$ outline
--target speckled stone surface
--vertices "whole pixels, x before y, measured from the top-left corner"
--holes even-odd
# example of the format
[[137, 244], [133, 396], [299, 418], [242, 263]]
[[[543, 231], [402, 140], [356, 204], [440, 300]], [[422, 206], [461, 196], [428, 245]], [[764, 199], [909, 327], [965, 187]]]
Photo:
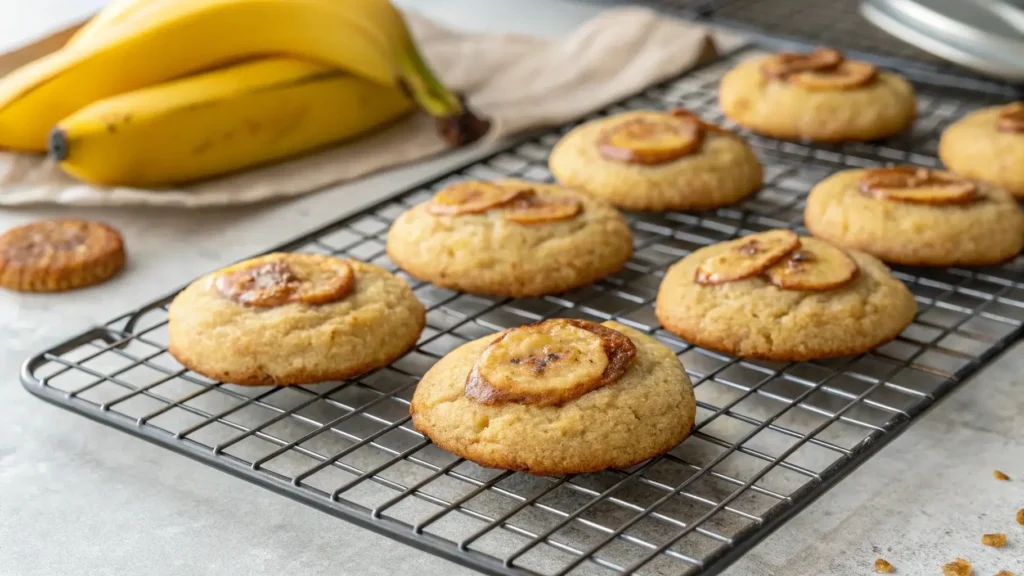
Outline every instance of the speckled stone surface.
[[[212, 574], [281, 575], [470, 575], [471, 571], [377, 535], [39, 401], [23, 390], [16, 377], [23, 359], [69, 335], [161, 295], [203, 273], [287, 239], [396, 188], [462, 161], [467, 154], [397, 171], [296, 201], [245, 208], [196, 212], [141, 210], [74, 210], [77, 217], [106, 219], [124, 233], [130, 259], [125, 273], [108, 284], [57, 297], [0, 292], [0, 388], [0, 576], [147, 574], [152, 576]], [[959, 555], [971, 560], [980, 576], [1004, 569], [1024, 575], [1024, 529], [1013, 522], [1014, 511], [1024, 506], [1024, 399], [1019, 376], [1024, 368], [1024, 348], [1018, 345], [966, 384], [882, 452], [729, 569], [726, 574], [740, 576], [869, 574], [875, 557], [885, 557], [906, 575], [940, 574], [942, 564]], [[443, 21], [484, 30], [534, 31], [551, 34], [570, 29], [593, 13], [596, 8], [562, 1], [494, 2], [490, 0], [401, 1]], [[0, 5], [0, 30], [41, 32], [54, 14], [84, 14], [103, 0], [50, 0]], [[68, 215], [67, 209], [35, 208], [0, 212], [0, 229], [40, 218]], [[981, 533], [1007, 531], [1011, 544], [1002, 551], [981, 546]], [[1001, 484], [991, 478], [995, 467], [1009, 473], [1016, 481]]]

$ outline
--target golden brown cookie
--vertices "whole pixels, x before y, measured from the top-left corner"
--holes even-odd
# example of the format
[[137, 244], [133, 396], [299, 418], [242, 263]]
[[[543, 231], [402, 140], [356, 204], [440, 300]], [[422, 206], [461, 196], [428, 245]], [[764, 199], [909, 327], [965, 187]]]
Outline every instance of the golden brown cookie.
[[425, 310], [404, 281], [375, 265], [320, 254], [276, 253], [251, 259], [207, 275], [192, 283], [174, 299], [169, 311], [169, 351], [183, 366], [215, 380], [246, 385], [295, 385], [351, 378], [392, 362], [415, 345], [425, 323]]
[[950, 171], [965, 177], [984, 181], [1007, 190], [1019, 198], [1024, 198], [1024, 101], [1006, 105], [986, 108], [970, 113], [944, 130], [940, 139], [939, 152], [940, 159]]
[[37, 222], [11, 229], [0, 236], [0, 287], [21, 291], [36, 292], [51, 292], [71, 290], [104, 282], [124, 269], [125, 255], [121, 236], [117, 231], [103, 223], [77, 220], [57, 220]]
[[419, 383], [410, 406], [414, 426], [440, 447], [486, 467], [524, 471], [544, 475], [592, 472], [610, 468], [625, 468], [668, 451], [684, 439], [694, 427], [695, 401], [688, 376], [672, 351], [649, 336], [613, 322], [600, 324], [579, 320], [553, 319], [472, 341], [449, 353], [427, 372]]
[[847, 59], [839, 52], [829, 49], [819, 49], [809, 54], [780, 53], [750, 59], [742, 62], [723, 77], [719, 89], [719, 105], [726, 117], [751, 130], [774, 138], [828, 142], [877, 140], [903, 131], [910, 127], [916, 117], [916, 103], [913, 88], [905, 79], [894, 73], [878, 70], [869, 63]]
[[441, 286], [472, 293], [520, 297], [558, 293], [590, 283], [618, 271], [632, 255], [632, 234], [623, 217], [606, 203], [558, 186], [517, 180], [503, 180], [495, 182], [470, 181], [452, 185], [438, 192], [432, 200], [411, 209], [396, 219], [388, 233], [387, 252], [392, 261], [413, 277]]
[[703, 120], [688, 111], [677, 109], [672, 111], [634, 111], [592, 121], [575, 128], [555, 145], [549, 159], [549, 169], [559, 182], [605, 200], [622, 209], [634, 211], [667, 211], [704, 210], [733, 204], [759, 189], [762, 184], [762, 166], [747, 144], [739, 136]]
[[[879, 260], [862, 252], [842, 250], [826, 242], [808, 237], [798, 237], [794, 246], [792, 231], [774, 230], [699, 249], [669, 268], [660, 286], [655, 311], [665, 329], [698, 346], [738, 356], [779, 361], [798, 361], [861, 354], [893, 339], [913, 321], [917, 308], [913, 295]], [[780, 258], [779, 254], [785, 247], [793, 247]]]
[[1012, 258], [1024, 248], [1024, 216], [1011, 194], [994, 186], [957, 177], [947, 172], [914, 167], [841, 171], [815, 185], [807, 199], [804, 216], [805, 225], [813, 235], [843, 247], [861, 250], [888, 262], [910, 265], [933, 266], [978, 266], [996, 264]]

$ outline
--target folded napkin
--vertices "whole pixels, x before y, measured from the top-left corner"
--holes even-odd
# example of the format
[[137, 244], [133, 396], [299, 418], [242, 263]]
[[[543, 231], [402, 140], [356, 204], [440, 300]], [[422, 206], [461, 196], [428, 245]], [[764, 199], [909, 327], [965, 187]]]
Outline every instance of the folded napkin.
[[[472, 109], [494, 122], [487, 138], [493, 140], [525, 130], [568, 122], [680, 73], [714, 55], [714, 47], [707, 30], [639, 8], [622, 8], [605, 11], [565, 37], [552, 40], [520, 35], [469, 33], [451, 30], [411, 12], [405, 17], [424, 55], [441, 79], [453, 90], [466, 95]], [[426, 158], [447, 150], [429, 117], [418, 112], [379, 132], [305, 156], [190, 185], [160, 190], [96, 186], [79, 182], [63, 174], [55, 163], [41, 156], [0, 152], [0, 206], [45, 203], [76, 205], [156, 205], [190, 207], [241, 204], [305, 194], [386, 168]]]

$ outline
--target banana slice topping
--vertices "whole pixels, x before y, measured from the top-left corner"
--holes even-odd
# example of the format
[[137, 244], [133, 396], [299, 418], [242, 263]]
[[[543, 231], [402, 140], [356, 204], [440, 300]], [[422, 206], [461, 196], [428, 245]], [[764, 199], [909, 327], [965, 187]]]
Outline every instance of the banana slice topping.
[[828, 48], [819, 48], [808, 54], [796, 53], [781, 53], [767, 59], [762, 65], [761, 70], [766, 77], [783, 80], [812, 91], [838, 91], [856, 88], [870, 83], [877, 76], [877, 68], [868, 62], [848, 60], [839, 51]]
[[603, 157], [609, 160], [645, 165], [653, 165], [667, 163], [694, 153], [699, 150], [703, 140], [705, 125], [696, 115], [684, 110], [676, 110], [669, 114], [660, 114], [652, 113], [647, 116], [631, 119], [608, 128], [597, 140], [598, 150]]
[[483, 404], [519, 403], [535, 406], [553, 406], [563, 404], [598, 388], [618, 381], [626, 372], [637, 352], [632, 341], [622, 333], [593, 322], [575, 319], [553, 319], [505, 331], [483, 351], [467, 378], [465, 393], [468, 398]]
[[803, 53], [784, 52], [776, 54], [764, 61], [761, 68], [764, 75], [774, 78], [785, 78], [793, 74], [802, 72], [832, 69], [840, 65], [844, 60], [842, 53], [835, 49], [820, 47], [807, 54]]
[[859, 188], [862, 194], [872, 198], [930, 205], [945, 205], [964, 204], [976, 201], [983, 197], [975, 184], [948, 172], [910, 166], [899, 166], [890, 168], [872, 169], [860, 181]]
[[480, 214], [494, 210], [500, 210], [504, 219], [518, 224], [531, 225], [567, 220], [576, 217], [582, 210], [582, 203], [578, 197], [549, 193], [520, 182], [501, 182], [497, 183], [472, 181], [457, 184], [444, 188], [434, 196], [427, 208], [428, 212], [434, 215]]
[[695, 280], [698, 284], [711, 285], [735, 281], [757, 276], [800, 246], [800, 240], [797, 234], [789, 230], [779, 229], [755, 234], [728, 242], [722, 247], [723, 251], [705, 261], [697, 268]]
[[580, 213], [582, 205], [579, 199], [569, 196], [557, 196], [541, 194], [531, 190], [527, 190], [518, 194], [515, 198], [504, 206], [503, 215], [504, 219], [520, 224], [531, 225], [571, 219]]
[[696, 269], [695, 282], [704, 285], [716, 285], [760, 276], [779, 288], [802, 291], [823, 291], [841, 287], [854, 279], [859, 271], [856, 262], [841, 250], [823, 241], [813, 238], [801, 238], [790, 230], [776, 229], [748, 236], [722, 244], [719, 251], [702, 262]]
[[469, 181], [451, 185], [438, 192], [432, 199], [427, 208], [428, 212], [435, 215], [447, 215], [476, 214], [483, 213], [505, 204], [514, 198], [521, 192], [521, 188], [500, 185], [492, 183], [479, 181]]
[[1006, 106], [1001, 110], [997, 120], [997, 130], [1001, 132], [1012, 133], [1024, 133], [1024, 101], [1012, 103]]
[[853, 280], [858, 271], [857, 264], [843, 251], [825, 242], [811, 238], [802, 238], [800, 242], [800, 247], [787, 255], [779, 262], [768, 269], [765, 274], [769, 282], [783, 289], [807, 291], [820, 291], [833, 289], [844, 285]]
[[301, 303], [309, 305], [320, 305], [343, 299], [353, 290], [355, 282], [353, 269], [346, 260], [326, 255], [294, 253], [277, 253], [250, 260], [228, 268], [216, 276], [215, 286], [222, 295], [240, 304], [256, 307], [269, 308], [291, 303]]

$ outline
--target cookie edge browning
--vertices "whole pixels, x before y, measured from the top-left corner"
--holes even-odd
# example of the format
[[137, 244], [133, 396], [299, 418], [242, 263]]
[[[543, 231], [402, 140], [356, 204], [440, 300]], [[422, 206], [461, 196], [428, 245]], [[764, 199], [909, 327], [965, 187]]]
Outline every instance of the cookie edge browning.
[[696, 425], [695, 418], [688, 429], [677, 438], [673, 438], [646, 457], [623, 459], [615, 462], [615, 455], [608, 459], [608, 464], [595, 464], [588, 466], [552, 468], [541, 467], [531, 468], [518, 462], [513, 458], [500, 458], [486, 459], [475, 456], [471, 456], [456, 443], [437, 440], [419, 426], [416, 411], [411, 411], [413, 427], [419, 432], [429, 438], [433, 444], [448, 452], [484, 467], [495, 469], [522, 472], [540, 476], [551, 476], [594, 473], [606, 470], [623, 470], [657, 457], [670, 451], [691, 435]]
[[[473, 445], [473, 442], [450, 442], [445, 438], [436, 438], [424, 424], [422, 410], [418, 409], [419, 403], [415, 394], [410, 404], [410, 413], [413, 427], [440, 448], [455, 455], [488, 468], [529, 473], [534, 475], [545, 476], [592, 473], [610, 469], [617, 470], [625, 469], [667, 453], [691, 435], [696, 425], [696, 412], [697, 402], [690, 379], [678, 358], [666, 345], [647, 335], [640, 333], [659, 346], [665, 348], [678, 364], [678, 368], [682, 378], [681, 383], [687, 390], [685, 403], [690, 409], [690, 425], [679, 434], [671, 437], [642, 457], [630, 458], [621, 458], [618, 453], [612, 453], [610, 457], [597, 463], [572, 467], [529, 467], [515, 457], [506, 452], [506, 457], [482, 458], [479, 454], [471, 455], [465, 447]], [[422, 378], [421, 382], [427, 379], [431, 372], [441, 367], [447, 367], [444, 363], [458, 348], [433, 365]], [[556, 405], [539, 409], [560, 409]], [[600, 325], [619, 331], [617, 328], [607, 326], [603, 321]], [[641, 346], [634, 344], [638, 350], [636, 362], [639, 356]], [[620, 332], [626, 337], [633, 340], [629, 334]], [[468, 345], [471, 341], [459, 347]]]
[[127, 259], [123, 238], [119, 231], [102, 221], [97, 221], [64, 218], [64, 219], [37, 221], [10, 229], [24, 228], [40, 222], [61, 222], [82, 223], [100, 228], [110, 235], [114, 245], [108, 253], [96, 254], [97, 263], [91, 264], [80, 262], [73, 266], [42, 269], [23, 269], [7, 278], [10, 271], [6, 259], [0, 257], [0, 288], [26, 293], [55, 293], [66, 292], [97, 285], [103, 283], [119, 274], [125, 267]]

